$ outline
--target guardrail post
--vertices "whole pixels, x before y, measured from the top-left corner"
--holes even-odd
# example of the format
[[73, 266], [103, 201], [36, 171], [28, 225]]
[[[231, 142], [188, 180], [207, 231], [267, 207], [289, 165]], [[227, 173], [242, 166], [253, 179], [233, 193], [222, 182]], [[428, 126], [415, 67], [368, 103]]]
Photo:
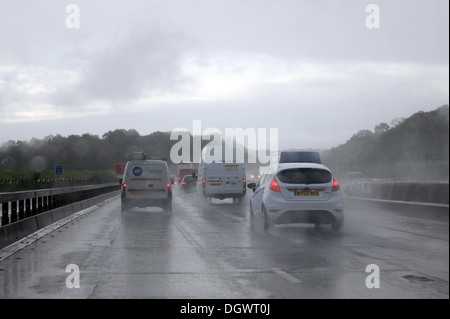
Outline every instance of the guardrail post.
[[54, 207], [54, 197], [53, 195], [49, 195], [48, 198], [48, 210], [52, 210]]
[[42, 213], [43, 209], [43, 197], [38, 197], [36, 198], [37, 202], [37, 212], [38, 214]]
[[26, 206], [25, 214], [25, 218], [31, 216], [31, 199], [29, 198], [28, 197], [25, 201], [25, 208]]
[[25, 210], [24, 208], [25, 200], [19, 200], [19, 209], [18, 216], [19, 220], [20, 220], [24, 219], [25, 215]]
[[33, 216], [37, 214], [37, 198], [35, 197], [34, 196], [31, 200], [31, 207], [32, 205], [31, 211], [31, 215]]
[[11, 215], [10, 220], [12, 222], [10, 223], [15, 222], [18, 220], [17, 211], [17, 201], [11, 201]]
[[2, 226], [5, 225], [9, 224], [8, 207], [8, 202], [5, 202], [1, 204], [2, 208], [2, 215], [1, 224]]
[[44, 196], [43, 199], [43, 210], [44, 212], [48, 211], [48, 200], [49, 196]]

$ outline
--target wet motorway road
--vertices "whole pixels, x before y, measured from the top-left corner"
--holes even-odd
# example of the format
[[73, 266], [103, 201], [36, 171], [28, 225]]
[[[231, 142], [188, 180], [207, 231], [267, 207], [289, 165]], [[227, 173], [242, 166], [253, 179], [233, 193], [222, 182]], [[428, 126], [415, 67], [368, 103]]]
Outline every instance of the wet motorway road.
[[[176, 189], [172, 215], [157, 208], [134, 209], [121, 215], [119, 196], [56, 229], [4, 259], [0, 263], [0, 298], [268, 298], [449, 298], [449, 230], [448, 209], [433, 209], [426, 207], [383, 207], [359, 201], [346, 200], [346, 223], [341, 232], [336, 233], [327, 226], [316, 229], [307, 225], [277, 226], [267, 234], [256, 223], [252, 229], [248, 217], [248, 196], [240, 206], [228, 200], [205, 203], [199, 200], [196, 195], [183, 195]], [[367, 277], [374, 274], [365, 270], [370, 263], [379, 266], [380, 287], [369, 289], [366, 285]], [[66, 279], [71, 273], [65, 270], [70, 263], [79, 267], [79, 288], [66, 288]]]

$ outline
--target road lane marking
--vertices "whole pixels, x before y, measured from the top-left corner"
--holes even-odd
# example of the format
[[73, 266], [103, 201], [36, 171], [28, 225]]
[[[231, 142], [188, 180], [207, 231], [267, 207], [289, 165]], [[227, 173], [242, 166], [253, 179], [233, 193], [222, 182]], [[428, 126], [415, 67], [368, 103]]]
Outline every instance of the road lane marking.
[[285, 279], [292, 283], [301, 283], [301, 281], [300, 280], [296, 278], [284, 271], [278, 268], [271, 268], [272, 271]]
[[416, 205], [428, 206], [439, 207], [449, 208], [449, 204], [423, 202], [406, 201], [396, 200], [378, 199], [374, 198], [358, 197], [352, 196], [344, 196], [344, 198], [362, 200], [378, 202], [395, 203], [401, 204]]

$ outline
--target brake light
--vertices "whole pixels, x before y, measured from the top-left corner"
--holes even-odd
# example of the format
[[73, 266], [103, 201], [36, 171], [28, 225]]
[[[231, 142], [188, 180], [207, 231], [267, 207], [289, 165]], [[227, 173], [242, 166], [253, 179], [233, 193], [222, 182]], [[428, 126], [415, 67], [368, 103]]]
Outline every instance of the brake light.
[[202, 189], [205, 190], [206, 188], [206, 181], [204, 178], [202, 181]]
[[243, 179], [243, 189], [246, 189], [246, 179]]
[[278, 182], [275, 175], [274, 175], [270, 183], [269, 188], [271, 190], [277, 192], [281, 192], [281, 190]]
[[340, 188], [339, 184], [333, 177], [333, 183], [332, 192], [338, 191]]
[[171, 185], [172, 184], [168, 183], [166, 184], [169, 191], [170, 193], [171, 191]]
[[181, 183], [184, 185], [187, 183], [184, 181]]
[[124, 188], [128, 187], [127, 186], [126, 182], [125, 184], [124, 182], [122, 186], [124, 187], [122, 188]]

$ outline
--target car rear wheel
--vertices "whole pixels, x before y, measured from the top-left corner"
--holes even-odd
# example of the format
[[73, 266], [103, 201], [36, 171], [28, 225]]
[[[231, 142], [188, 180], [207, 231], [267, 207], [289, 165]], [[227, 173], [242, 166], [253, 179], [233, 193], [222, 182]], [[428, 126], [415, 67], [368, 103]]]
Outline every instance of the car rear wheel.
[[338, 231], [342, 228], [343, 224], [343, 221], [334, 221], [331, 225], [331, 226], [334, 231]]
[[121, 204], [121, 212], [123, 213], [127, 211], [128, 209], [125, 203], [122, 201]]
[[166, 205], [165, 210], [167, 211], [165, 212], [172, 213], [172, 201], [169, 201]]
[[250, 201], [249, 215], [250, 225], [253, 226], [254, 219], [254, 215], [252, 205]]
[[262, 211], [263, 229], [264, 231], [268, 231], [272, 228], [273, 224], [270, 221], [268, 217], [267, 212], [264, 206], [262, 206]]

